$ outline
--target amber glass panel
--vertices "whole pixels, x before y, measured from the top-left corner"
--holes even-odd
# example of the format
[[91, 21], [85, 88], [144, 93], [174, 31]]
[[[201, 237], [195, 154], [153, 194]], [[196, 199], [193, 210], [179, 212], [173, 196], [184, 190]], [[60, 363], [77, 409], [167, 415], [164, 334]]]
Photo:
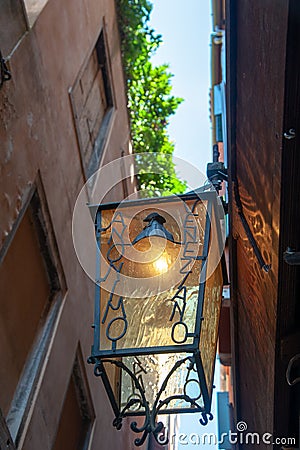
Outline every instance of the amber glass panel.
[[50, 294], [50, 287], [43, 258], [40, 251], [37, 237], [30, 210], [28, 210], [25, 214], [5, 257], [0, 267], [0, 355], [0, 383], [1, 387], [0, 398], [0, 406], [4, 414], [7, 414], [12, 399], [26, 359], [38, 330], [43, 320]]
[[213, 380], [215, 360], [217, 344], [219, 320], [221, 307], [223, 281], [220, 257], [222, 246], [222, 232], [218, 227], [222, 225], [216, 221], [215, 209], [212, 212], [212, 224], [210, 246], [207, 267], [207, 273], [209, 277], [206, 282], [204, 301], [202, 316], [203, 318], [201, 326], [200, 345], [200, 350], [209, 394], [211, 393]]
[[203, 318], [201, 330], [200, 344], [200, 348], [203, 366], [205, 374], [209, 394], [212, 388], [213, 377], [217, 343], [218, 335], [218, 328], [222, 295], [222, 276], [221, 263], [217, 268], [212, 276], [206, 282], [204, 306], [203, 311]]
[[[182, 202], [174, 202], [167, 205], [167, 213], [161, 204], [140, 211], [140, 207], [121, 208], [117, 211], [102, 211], [102, 227], [107, 229], [101, 234], [101, 276], [104, 281], [101, 285], [100, 323], [100, 349], [111, 349], [114, 338], [117, 348], [129, 348], [163, 346], [178, 344], [192, 344], [193, 338], [186, 335], [194, 332], [198, 298], [200, 271], [203, 261], [195, 259], [203, 254], [204, 233], [206, 216], [206, 204], [192, 201], [187, 206]], [[173, 235], [175, 243], [159, 237], [145, 238], [133, 246], [132, 242], [145, 226], [143, 220], [149, 213], [156, 211], [166, 219], [165, 228]], [[109, 266], [109, 259], [112, 263], [113, 268]]]

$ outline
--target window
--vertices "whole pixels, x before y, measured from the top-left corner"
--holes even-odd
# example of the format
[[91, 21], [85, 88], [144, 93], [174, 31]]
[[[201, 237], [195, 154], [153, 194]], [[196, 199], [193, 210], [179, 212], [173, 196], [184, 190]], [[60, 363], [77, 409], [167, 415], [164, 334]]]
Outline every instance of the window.
[[106, 139], [113, 108], [113, 99], [110, 78], [110, 73], [106, 48], [104, 32], [102, 30], [95, 47], [84, 66], [70, 91], [70, 95], [78, 141], [80, 149], [86, 176], [88, 178], [98, 169]]
[[223, 142], [223, 135], [222, 126], [223, 128], [222, 120], [222, 116], [223, 115], [219, 114], [215, 116], [216, 130], [216, 141], [219, 142]]
[[0, 400], [0, 407], [5, 418], [11, 434], [16, 443], [22, 430], [22, 423], [30, 403], [61, 302], [60, 282], [55, 266], [50, 248], [50, 231], [47, 227], [37, 192], [35, 192], [25, 212], [19, 221], [4, 254], [2, 254], [0, 269], [0, 289], [1, 293], [0, 304], [0, 383], [1, 387]]
[[90, 439], [93, 422], [95, 417], [87, 387], [86, 380], [84, 376], [84, 366], [82, 360], [81, 353], [77, 352], [72, 374], [69, 383], [64, 401], [54, 445], [52, 446], [53, 450], [75, 450], [86, 450]]
[[[226, 130], [226, 122], [225, 124], [226, 116], [226, 105], [225, 86], [224, 82], [214, 86], [214, 109], [216, 132], [216, 142], [226, 142], [225, 136]], [[226, 154], [226, 150], [224, 153]]]

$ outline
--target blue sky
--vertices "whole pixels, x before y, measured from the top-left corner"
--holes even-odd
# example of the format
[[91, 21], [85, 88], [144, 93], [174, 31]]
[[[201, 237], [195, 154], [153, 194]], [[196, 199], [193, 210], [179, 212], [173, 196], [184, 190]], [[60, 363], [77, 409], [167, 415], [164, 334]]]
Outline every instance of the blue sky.
[[[212, 160], [211, 137], [209, 115], [210, 60], [210, 34], [212, 30], [210, 0], [152, 0], [153, 8], [150, 23], [157, 33], [162, 34], [163, 38], [163, 43], [152, 60], [155, 65], [168, 63], [174, 76], [172, 80], [173, 87], [173, 94], [185, 99], [171, 119], [169, 130], [169, 135], [175, 143], [175, 156], [182, 158], [197, 167], [201, 172], [206, 173], [206, 163]], [[180, 433], [216, 433], [216, 419], [204, 428], [198, 423], [199, 415], [181, 415]], [[191, 445], [179, 445], [178, 450], [192, 450], [200, 446]], [[219, 385], [219, 369], [214, 384]], [[214, 445], [200, 447], [212, 450]], [[213, 405], [215, 411], [215, 398], [214, 394]]]
[[210, 59], [210, 51], [209, 42], [211, 30], [211, 23], [210, 0], [152, 0], [153, 8], [151, 19], [151, 24], [154, 29], [163, 36], [163, 41], [152, 61], [157, 65], [165, 63], [170, 64], [170, 70], [174, 75], [172, 81], [174, 95], [185, 98], [184, 102], [180, 105], [176, 113], [171, 119], [169, 130], [169, 135], [175, 142], [175, 155], [186, 160], [194, 165], [203, 172], [206, 173], [206, 164], [211, 158], [211, 145], [209, 111]]

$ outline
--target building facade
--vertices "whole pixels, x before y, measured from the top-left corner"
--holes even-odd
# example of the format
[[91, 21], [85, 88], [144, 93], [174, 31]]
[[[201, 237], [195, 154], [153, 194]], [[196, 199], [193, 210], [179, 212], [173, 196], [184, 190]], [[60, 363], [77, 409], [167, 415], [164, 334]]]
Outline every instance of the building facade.
[[[227, 2], [226, 16], [227, 78], [227, 112], [229, 188], [231, 287], [231, 308], [233, 351], [233, 369], [235, 384], [235, 423], [243, 421], [249, 431], [257, 434], [250, 448], [299, 448], [299, 418], [300, 414], [299, 367], [300, 352], [299, 287], [299, 180], [299, 85], [300, 75], [299, 56], [300, 42], [299, 37], [300, 13], [299, 2], [291, 0], [277, 1], [231, 1]], [[239, 441], [239, 448], [248, 448], [246, 441]], [[262, 440], [265, 433], [270, 433], [266, 441]]]
[[[115, 2], [110, 0], [4, 0], [0, 7], [1, 51], [12, 78], [4, 82], [0, 90], [0, 166], [0, 350], [1, 356], [0, 379], [0, 438], [1, 448], [32, 450], [55, 450], [131, 448], [132, 437], [125, 431], [115, 432], [112, 425], [113, 415], [101, 382], [94, 376], [92, 367], [86, 364], [92, 341], [92, 328], [94, 285], [78, 263], [72, 241], [72, 215], [77, 196], [88, 179], [98, 168], [116, 159], [115, 170], [120, 171], [120, 183], [112, 188], [105, 198], [111, 201], [121, 200], [135, 190], [134, 178], [125, 178], [120, 158], [131, 153], [129, 141], [130, 135]], [[86, 190], [87, 203], [93, 186], [87, 185]]]

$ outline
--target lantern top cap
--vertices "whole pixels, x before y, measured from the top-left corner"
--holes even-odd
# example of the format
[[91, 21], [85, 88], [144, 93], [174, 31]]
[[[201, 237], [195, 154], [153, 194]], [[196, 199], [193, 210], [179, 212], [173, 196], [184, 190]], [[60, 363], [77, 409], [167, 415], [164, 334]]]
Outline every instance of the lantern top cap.
[[145, 222], [152, 222], [150, 221], [155, 220], [159, 223], [162, 224], [166, 222], [166, 219], [158, 213], [156, 212], [152, 212], [154, 213], [150, 213], [145, 219], [142, 220]]
[[158, 197], [148, 198], [128, 199], [121, 201], [111, 202], [105, 203], [87, 203], [91, 216], [94, 221], [98, 211], [107, 210], [126, 207], [130, 206], [147, 205], [150, 207], [177, 201], [179, 200], [184, 202], [195, 199], [195, 200], [199, 199], [201, 201], [215, 201], [217, 197], [216, 191], [214, 189], [210, 189], [206, 185], [184, 194], [166, 196], [157, 198]]
[[168, 240], [174, 243], [174, 238], [172, 234], [162, 225], [166, 222], [166, 219], [157, 212], [153, 212], [148, 215], [143, 221], [148, 223], [144, 228], [141, 233], [139, 233], [133, 241], [132, 244], [135, 244], [144, 238], [151, 237], [160, 237]]

